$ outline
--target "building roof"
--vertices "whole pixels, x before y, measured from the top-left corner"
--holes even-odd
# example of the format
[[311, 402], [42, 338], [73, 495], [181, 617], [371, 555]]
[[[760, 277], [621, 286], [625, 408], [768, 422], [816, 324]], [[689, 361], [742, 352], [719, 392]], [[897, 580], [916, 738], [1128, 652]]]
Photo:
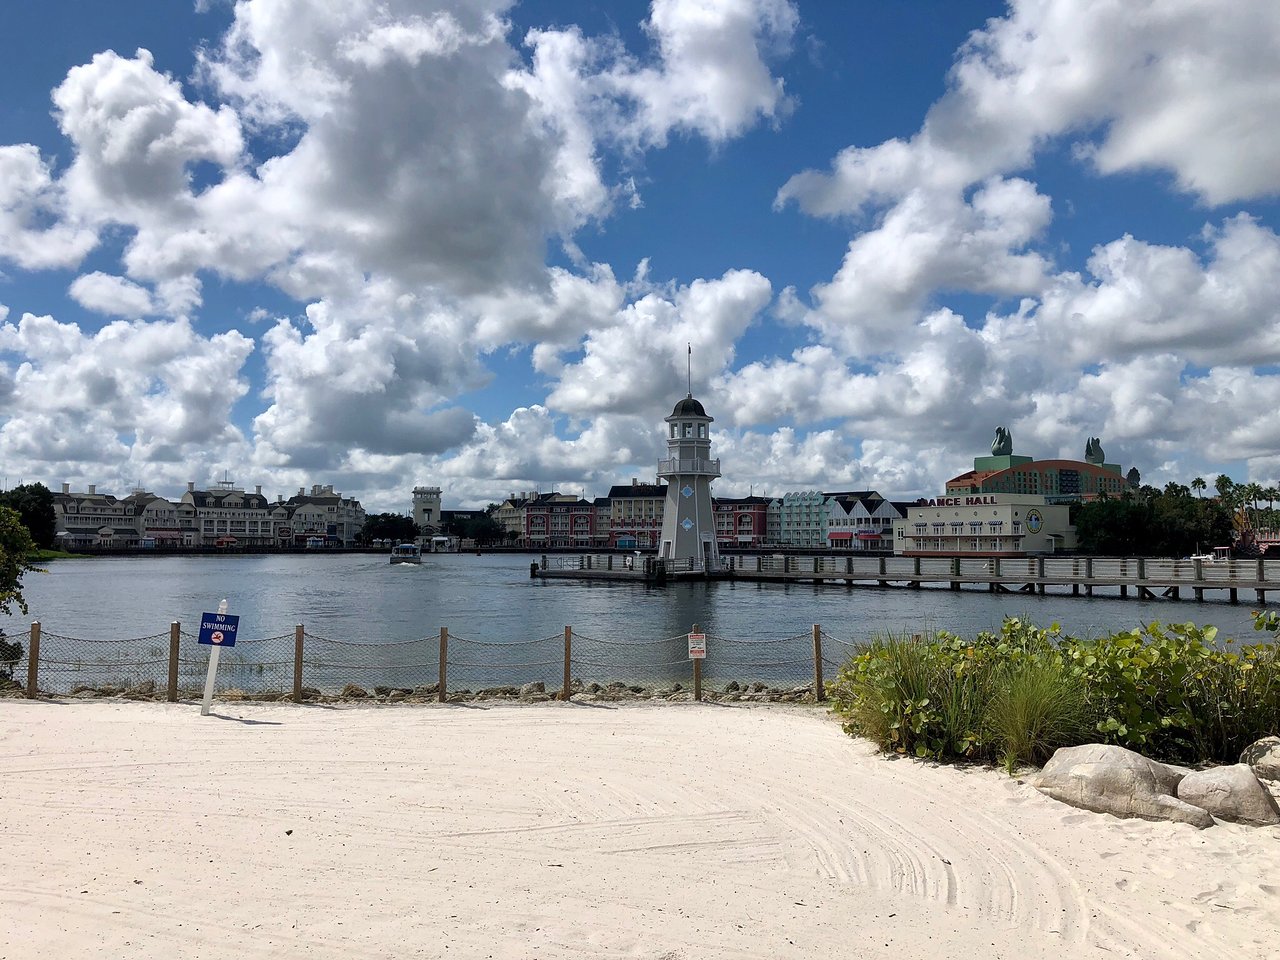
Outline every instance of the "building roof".
[[610, 488], [608, 495], [609, 500], [617, 498], [656, 497], [665, 497], [667, 488], [666, 483], [638, 483], [623, 485], [615, 485]]
[[699, 417], [709, 419], [702, 404], [690, 394], [676, 404], [673, 410], [672, 417]]

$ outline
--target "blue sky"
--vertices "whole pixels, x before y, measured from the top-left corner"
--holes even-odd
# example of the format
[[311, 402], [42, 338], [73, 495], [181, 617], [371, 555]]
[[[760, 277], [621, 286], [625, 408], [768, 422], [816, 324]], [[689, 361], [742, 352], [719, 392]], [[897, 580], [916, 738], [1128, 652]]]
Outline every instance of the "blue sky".
[[440, 484], [448, 506], [476, 506], [533, 487], [605, 492], [609, 484], [653, 473], [662, 448], [661, 419], [683, 392], [686, 343], [694, 343], [694, 390], [715, 417], [722, 494], [870, 486], [896, 498], [935, 492], [985, 450], [997, 424], [1010, 425], [1019, 454], [1081, 457], [1087, 437], [1101, 436], [1107, 455], [1156, 484], [1220, 472], [1269, 484], [1280, 478], [1280, 314], [1276, 305], [1280, 161], [1280, 10], [1265, 0], [1209, 6], [1047, 0], [1007, 3], [660, 0], [654, 3], [356, 0], [348, 4], [153, 0], [111, 3], [8, 4], [0, 17], [0, 459], [2, 479], [173, 494], [224, 475], [285, 494], [309, 482], [332, 483], [376, 509], [406, 509], [413, 484]]

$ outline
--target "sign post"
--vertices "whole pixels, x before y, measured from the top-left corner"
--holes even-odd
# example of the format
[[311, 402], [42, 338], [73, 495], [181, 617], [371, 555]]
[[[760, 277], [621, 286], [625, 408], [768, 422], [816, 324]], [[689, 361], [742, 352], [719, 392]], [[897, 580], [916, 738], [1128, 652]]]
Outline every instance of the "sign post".
[[223, 599], [219, 605], [217, 613], [202, 613], [198, 643], [212, 646], [211, 650], [201, 712], [201, 716], [207, 716], [210, 712], [217, 668], [221, 647], [234, 647], [238, 625], [239, 617], [227, 614], [227, 600]]
[[694, 700], [701, 702], [701, 667], [706, 655], [706, 635], [700, 631], [699, 625], [695, 624], [692, 631], [688, 635], [688, 654], [693, 663]]

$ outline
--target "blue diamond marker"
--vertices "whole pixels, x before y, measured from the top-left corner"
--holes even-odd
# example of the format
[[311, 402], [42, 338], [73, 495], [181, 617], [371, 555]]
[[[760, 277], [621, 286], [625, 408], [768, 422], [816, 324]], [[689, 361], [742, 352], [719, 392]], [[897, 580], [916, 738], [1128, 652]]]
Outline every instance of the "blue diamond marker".
[[690, 519], [686, 517], [683, 521], [681, 525], [686, 531], [688, 531], [693, 528], [694, 524]]
[[688, 498], [692, 496], [694, 492], [692, 488], [688, 485], [686, 485], [682, 488], [681, 493], [684, 497]]

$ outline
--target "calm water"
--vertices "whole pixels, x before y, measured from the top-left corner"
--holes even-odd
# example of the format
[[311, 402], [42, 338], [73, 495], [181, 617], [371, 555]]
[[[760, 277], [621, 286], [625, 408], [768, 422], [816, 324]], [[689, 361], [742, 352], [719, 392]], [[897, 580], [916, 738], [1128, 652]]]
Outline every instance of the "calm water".
[[558, 635], [566, 625], [589, 637], [652, 641], [684, 634], [697, 622], [710, 634], [726, 638], [771, 639], [805, 633], [816, 622], [834, 637], [858, 640], [880, 633], [942, 628], [964, 634], [997, 627], [1004, 616], [1023, 616], [1043, 625], [1056, 621], [1078, 636], [1131, 627], [1153, 619], [1217, 625], [1222, 634], [1251, 642], [1261, 637], [1253, 631], [1249, 603], [1162, 601], [1059, 595], [994, 595], [979, 589], [962, 591], [735, 583], [685, 584], [656, 588], [627, 584], [530, 580], [528, 555], [430, 555], [419, 565], [391, 566], [383, 555], [345, 555], [112, 558], [52, 561], [47, 573], [29, 575], [24, 586], [31, 615], [7, 618], [10, 630], [38, 618], [46, 632], [87, 639], [127, 638], [166, 632], [173, 619], [194, 632], [200, 612], [216, 609], [219, 599], [228, 598], [230, 612], [241, 615], [241, 638], [291, 635], [295, 624], [304, 623], [309, 633], [347, 641], [391, 641], [436, 635], [443, 625], [453, 634], [478, 640], [506, 642]]

